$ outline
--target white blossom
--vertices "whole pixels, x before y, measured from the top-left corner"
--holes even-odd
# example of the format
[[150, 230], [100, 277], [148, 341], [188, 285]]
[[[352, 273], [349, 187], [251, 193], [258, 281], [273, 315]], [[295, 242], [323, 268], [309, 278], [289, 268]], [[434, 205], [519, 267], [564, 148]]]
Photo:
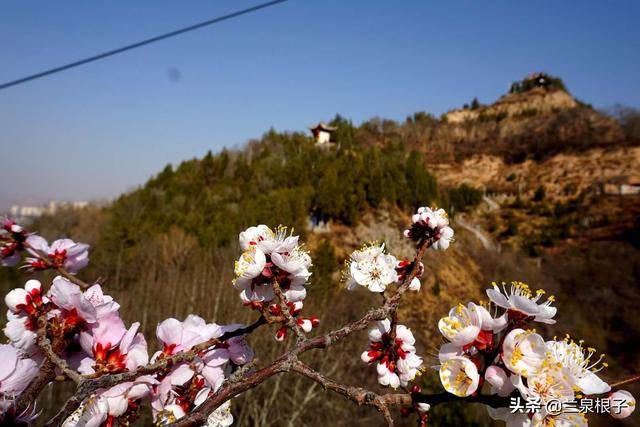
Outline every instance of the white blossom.
[[486, 292], [491, 301], [498, 306], [508, 310], [520, 313], [527, 317], [534, 317], [534, 321], [551, 324], [555, 323], [554, 317], [558, 309], [551, 306], [555, 299], [551, 295], [545, 302], [539, 303], [540, 300], [545, 293], [543, 290], [538, 290], [534, 295], [530, 290], [529, 286], [521, 282], [512, 282], [509, 290], [503, 282], [502, 290], [494, 283], [492, 289], [488, 289]]
[[454, 356], [443, 362], [439, 369], [439, 374], [441, 382], [446, 391], [459, 397], [465, 397], [471, 395], [477, 390], [480, 378], [477, 367], [471, 360], [466, 357], [460, 356]]
[[389, 284], [396, 282], [397, 278], [396, 267], [398, 260], [392, 255], [385, 253], [384, 245], [371, 244], [353, 252], [348, 263], [348, 270], [346, 271], [347, 289], [352, 290], [358, 286], [362, 286], [373, 292], [383, 292]]

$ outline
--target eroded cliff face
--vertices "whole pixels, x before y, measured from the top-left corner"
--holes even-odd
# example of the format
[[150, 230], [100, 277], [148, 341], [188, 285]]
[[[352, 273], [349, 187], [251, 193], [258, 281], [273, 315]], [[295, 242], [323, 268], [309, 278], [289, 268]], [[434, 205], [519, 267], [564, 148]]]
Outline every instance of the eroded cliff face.
[[454, 110], [443, 115], [439, 122], [417, 123], [403, 135], [410, 145], [427, 153], [431, 165], [460, 162], [478, 155], [490, 155], [500, 157], [509, 163], [520, 163], [528, 159], [541, 161], [560, 153], [577, 153], [595, 148], [607, 148], [634, 145], [632, 141], [625, 141], [625, 136], [619, 122], [578, 101], [565, 91], [558, 89], [535, 88], [525, 92], [505, 95], [493, 104], [470, 109]]
[[502, 115], [506, 117], [514, 117], [531, 115], [535, 109], [536, 114], [547, 114], [578, 107], [579, 103], [568, 93], [559, 89], [547, 89], [541, 88], [535, 88], [523, 93], [514, 93], [506, 94], [493, 104], [473, 109], [468, 108], [464, 109], [453, 110], [443, 115], [449, 123], [460, 123], [477, 120], [482, 117]]
[[446, 186], [456, 186], [464, 183], [485, 190], [489, 193], [519, 194], [523, 197], [531, 196], [539, 185], [544, 186], [547, 197], [560, 198], [570, 197], [584, 191], [601, 192], [601, 184], [620, 176], [633, 177], [640, 174], [640, 147], [624, 147], [596, 148], [574, 153], [560, 153], [542, 161], [527, 160], [521, 163], [508, 163], [501, 157], [494, 155], [478, 154], [458, 162], [433, 164], [428, 166], [437, 176], [440, 183]]

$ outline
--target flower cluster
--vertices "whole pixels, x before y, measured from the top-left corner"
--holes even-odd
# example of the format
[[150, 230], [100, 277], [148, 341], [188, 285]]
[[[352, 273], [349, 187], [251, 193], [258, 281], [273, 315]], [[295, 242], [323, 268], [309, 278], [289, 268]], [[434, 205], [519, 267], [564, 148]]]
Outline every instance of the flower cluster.
[[[235, 337], [225, 341], [223, 345], [216, 345], [198, 353], [193, 361], [175, 364], [167, 371], [157, 375], [158, 385], [154, 390], [151, 403], [155, 422], [161, 425], [167, 424], [179, 419], [201, 404], [221, 387], [225, 379], [226, 369], [233, 365], [244, 365], [254, 358], [253, 352], [243, 337]], [[207, 323], [200, 316], [190, 315], [183, 321], [171, 318], [160, 323], [157, 328], [156, 335], [163, 349], [155, 354], [151, 360], [156, 361], [189, 350], [196, 346], [221, 337], [225, 333], [234, 331], [243, 326], [238, 324], [223, 326], [212, 323]], [[230, 425], [233, 419], [227, 405], [227, 409], [218, 409], [216, 416], [220, 425]]]
[[415, 340], [411, 330], [403, 325], [396, 325], [392, 333], [390, 320], [386, 319], [377, 323], [375, 328], [369, 330], [369, 342], [367, 350], [362, 353], [361, 358], [363, 362], [370, 364], [376, 364], [379, 384], [395, 388], [406, 385], [418, 375], [423, 362], [422, 358], [416, 355]]
[[[3, 367], [0, 371], [0, 396], [4, 405], [1, 412], [8, 414], [14, 409], [8, 403], [23, 391], [37, 373], [41, 362], [45, 356], [36, 344], [39, 320], [46, 319], [53, 350], [64, 359], [70, 368], [84, 375], [104, 375], [132, 371], [149, 363], [146, 339], [138, 330], [140, 325], [137, 321], [127, 328], [119, 313], [120, 306], [96, 284], [84, 291], [77, 285], [58, 275], [54, 280], [49, 290], [45, 295], [40, 281], [29, 280], [24, 287], [12, 290], [5, 298], [8, 309], [8, 321], [4, 331], [11, 344], [0, 346], [0, 354], [3, 358]], [[163, 349], [155, 353], [152, 362], [189, 350], [198, 344], [209, 343], [208, 350], [200, 352], [189, 362], [171, 364], [167, 370], [150, 375], [142, 375], [131, 381], [120, 383], [112, 387], [98, 390], [77, 409], [64, 423], [64, 427], [113, 425], [116, 420], [123, 426], [137, 418], [139, 405], [144, 400], [150, 400], [156, 422], [160, 424], [177, 420], [202, 403], [222, 385], [231, 365], [240, 366], [252, 360], [253, 352], [242, 336], [235, 336], [221, 342], [209, 342], [244, 326], [239, 324], [221, 326], [190, 314], [185, 320], [167, 319], [158, 325], [156, 334]], [[228, 408], [216, 412], [219, 425], [230, 425]]]
[[488, 410], [494, 419], [506, 421], [509, 426], [587, 425], [584, 415], [560, 411], [545, 411], [545, 405], [552, 401], [563, 403], [571, 402], [583, 396], [601, 395], [610, 391], [611, 387], [596, 374], [606, 365], [593, 348], [585, 348], [582, 341], [576, 342], [569, 338], [547, 341], [533, 329], [528, 328], [530, 322], [552, 323], [557, 309], [552, 306], [553, 296], [542, 302], [543, 291], [532, 292], [527, 285], [521, 282], [513, 282], [510, 286], [494, 284], [486, 293], [497, 310], [504, 309], [504, 314], [493, 316], [486, 307], [470, 303], [466, 306], [461, 304], [451, 309], [448, 315], [439, 320], [439, 329], [448, 342], [442, 345], [439, 352], [439, 373], [441, 382], [446, 391], [458, 397], [465, 397], [478, 394], [483, 384], [487, 384], [489, 394], [496, 394], [503, 397], [516, 396], [540, 402], [542, 410], [534, 414], [515, 412], [507, 407]]
[[[36, 376], [44, 360], [51, 356], [40, 346], [39, 337], [42, 333], [48, 340], [48, 350], [65, 362], [66, 368], [91, 377], [133, 371], [150, 363], [146, 341], [137, 321], [128, 328], [120, 316], [120, 305], [110, 296], [104, 293], [100, 284], [95, 284], [84, 290], [63, 276], [56, 276], [46, 292], [39, 280], [28, 280], [23, 287], [11, 290], [5, 297], [7, 320], [4, 332], [10, 343], [0, 345], [0, 357], [3, 361], [0, 371], [0, 421], [4, 423], [31, 422], [34, 417], [33, 412], [17, 406], [17, 399]], [[180, 418], [203, 402], [222, 385], [231, 365], [240, 366], [252, 360], [253, 352], [241, 334], [231, 334], [244, 326], [239, 324], [220, 326], [191, 314], [182, 322], [175, 319], [167, 319], [158, 325], [157, 334], [162, 350], [153, 355], [152, 362], [187, 351], [199, 344], [208, 343], [205, 351], [199, 352], [188, 362], [168, 364], [168, 368], [96, 391], [79, 406], [63, 423], [64, 427], [128, 425], [138, 417], [138, 409], [142, 402], [150, 402], [157, 424], [167, 423]], [[88, 245], [76, 243], [68, 239], [57, 240], [50, 245], [41, 237], [29, 233], [13, 222], [5, 221], [1, 238], [3, 264], [17, 264], [24, 250], [33, 256], [25, 259], [30, 271], [54, 267], [72, 275], [88, 264]], [[229, 426], [233, 420], [227, 403], [212, 414], [209, 426]], [[232, 338], [217, 340], [228, 332]]]
[[[44, 270], [50, 268], [63, 268], [70, 273], [74, 274], [88, 265], [89, 259], [88, 253], [89, 245], [82, 243], [77, 243], [70, 239], [57, 239], [50, 246], [45, 239], [37, 235], [31, 235], [26, 238], [27, 250], [32, 256], [26, 258], [26, 267], [35, 270]], [[45, 254], [48, 258], [46, 261], [41, 258], [40, 254]]]
[[[376, 242], [372, 242], [351, 253], [342, 276], [348, 290], [353, 290], [360, 286], [365, 288], [372, 292], [384, 292], [390, 284], [402, 284], [413, 267], [413, 263], [409, 261], [405, 260], [398, 261], [396, 257], [386, 252], [384, 244], [379, 244]], [[420, 262], [418, 269], [418, 274], [413, 277], [409, 285], [410, 290], [418, 291], [421, 287], [420, 278], [424, 270], [424, 265]]]
[[2, 222], [2, 227], [0, 230], [0, 262], [5, 266], [14, 266], [21, 260], [21, 254], [24, 249], [24, 244], [27, 237], [27, 231], [10, 219], [5, 218]]
[[25, 259], [25, 266], [29, 271], [57, 268], [65, 269], [69, 274], [74, 274], [88, 265], [89, 259], [88, 253], [89, 245], [82, 243], [77, 243], [70, 239], [58, 239], [50, 245], [43, 237], [29, 233], [22, 227], [9, 219], [4, 219], [0, 233], [0, 262], [5, 266], [14, 266], [21, 260], [22, 254], [26, 251], [30, 256]]
[[421, 207], [412, 217], [412, 226], [404, 232], [405, 237], [417, 242], [425, 240], [432, 241], [431, 248], [435, 250], [446, 250], [453, 240], [454, 233], [453, 229], [449, 226], [449, 220], [446, 212], [442, 209], [432, 209], [428, 207]]
[[[295, 318], [297, 323], [305, 332], [309, 332], [320, 323], [317, 317], [301, 317], [301, 310], [307, 293], [306, 289], [311, 273], [309, 269], [312, 265], [311, 259], [304, 246], [299, 243], [299, 237], [292, 234], [286, 227], [280, 226], [276, 228], [275, 232], [265, 225], [251, 226], [239, 235], [239, 244], [243, 251], [235, 266], [235, 276], [234, 287], [240, 291], [242, 303], [252, 308], [278, 317], [283, 315], [280, 303], [286, 306], [291, 316]], [[286, 337], [288, 328], [283, 325], [275, 335], [276, 340], [281, 341]], [[284, 300], [279, 302], [276, 293], [276, 286], [280, 289]]]

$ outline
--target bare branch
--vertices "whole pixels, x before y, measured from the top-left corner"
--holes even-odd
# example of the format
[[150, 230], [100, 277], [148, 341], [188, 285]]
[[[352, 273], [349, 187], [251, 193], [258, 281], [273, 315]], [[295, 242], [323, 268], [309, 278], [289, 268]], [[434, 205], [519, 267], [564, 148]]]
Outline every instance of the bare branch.
[[624, 385], [639, 381], [640, 381], [640, 374], [637, 374], [629, 378], [610, 384], [610, 386], [613, 390], [613, 388], [618, 388]]
[[375, 407], [383, 416], [388, 425], [393, 426], [393, 421], [389, 409], [389, 405], [396, 405], [411, 406], [412, 402], [411, 395], [407, 394], [387, 395], [379, 395], [363, 388], [341, 384], [317, 371], [297, 359], [291, 366], [291, 370], [320, 384], [323, 388], [328, 389], [344, 396], [344, 397], [353, 401], [360, 406], [365, 405], [369, 405]]

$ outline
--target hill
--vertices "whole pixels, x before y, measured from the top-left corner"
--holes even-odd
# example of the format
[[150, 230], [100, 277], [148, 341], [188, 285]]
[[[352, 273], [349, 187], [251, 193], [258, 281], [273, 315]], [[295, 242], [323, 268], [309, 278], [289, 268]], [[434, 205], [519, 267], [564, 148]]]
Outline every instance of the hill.
[[[157, 321], [193, 312], [225, 322], [249, 320], [230, 285], [238, 231], [257, 223], [294, 225], [310, 248], [314, 262], [314, 277], [308, 300], [310, 311], [320, 314], [323, 329], [355, 317], [371, 302], [366, 298], [344, 298], [337, 273], [343, 260], [363, 240], [384, 240], [394, 253], [408, 256], [406, 243], [397, 237], [415, 206], [440, 205], [453, 212], [457, 241], [446, 254], [429, 255], [421, 296], [401, 314], [416, 327], [421, 353], [429, 356], [440, 342], [435, 332], [437, 320], [458, 300], [483, 299], [481, 291], [491, 280], [523, 280], [557, 294], [562, 324], [590, 340], [589, 344], [613, 355], [620, 364], [611, 368], [611, 377], [621, 376], [640, 362], [635, 344], [640, 334], [635, 312], [640, 300], [639, 195], [634, 195], [640, 168], [640, 147], [634, 114], [616, 118], [597, 111], [572, 97], [560, 79], [537, 75], [516, 83], [510, 92], [491, 105], [482, 106], [478, 102], [436, 118], [424, 112], [415, 113], [402, 123], [375, 118], [357, 126], [338, 115], [331, 122], [337, 144], [330, 150], [319, 150], [307, 134], [269, 131], [240, 150], [228, 150], [168, 166], [140, 188], [120, 197], [107, 207], [64, 212], [42, 219], [32, 227], [50, 238], [64, 235], [92, 244], [91, 264], [85, 273], [88, 278], [103, 277], [110, 292], [123, 304], [123, 314], [142, 320], [144, 333], [153, 336]], [[307, 404], [316, 406], [313, 419], [299, 418], [299, 424], [365, 425], [377, 422], [366, 410], [340, 422], [330, 418], [342, 402], [314, 395], [303, 383], [284, 379], [273, 387], [286, 387], [292, 397], [310, 396]], [[290, 405], [252, 390], [253, 401], [263, 402], [260, 406], [241, 405], [240, 425], [281, 425], [294, 414]], [[485, 425], [482, 411], [459, 414], [453, 409], [432, 414], [435, 425], [439, 416], [448, 425]], [[312, 362], [333, 369], [343, 381], [364, 382], [358, 361], [331, 368], [332, 361], [319, 359]], [[266, 360], [275, 353], [270, 339], [252, 343]], [[3, 270], [5, 291], [22, 278]], [[358, 355], [361, 349], [346, 347], [335, 351]], [[593, 307], [597, 307], [601, 317], [593, 319]], [[560, 336], [568, 331], [550, 330]], [[266, 419], [263, 413], [278, 414]]]

